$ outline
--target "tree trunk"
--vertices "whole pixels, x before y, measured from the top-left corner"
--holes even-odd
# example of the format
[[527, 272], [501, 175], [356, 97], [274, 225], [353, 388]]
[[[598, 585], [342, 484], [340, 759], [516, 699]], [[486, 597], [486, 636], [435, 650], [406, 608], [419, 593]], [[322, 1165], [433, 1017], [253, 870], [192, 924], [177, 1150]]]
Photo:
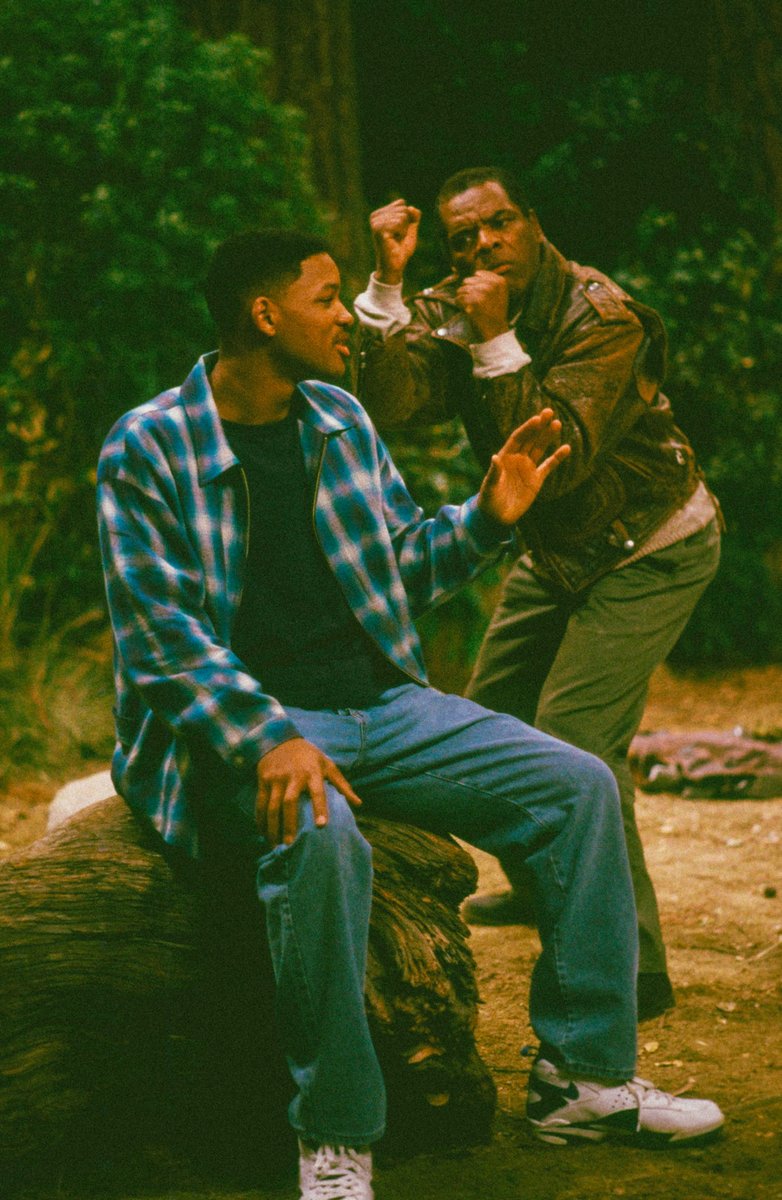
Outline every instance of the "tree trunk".
[[[88, 808], [59, 829], [0, 864], [0, 1162], [7, 1173], [43, 1158], [52, 1169], [93, 1156], [96, 1148], [129, 1146], [192, 1155], [195, 1147], [208, 1164], [240, 1158], [263, 1175], [295, 1152], [285, 1113], [291, 1086], [275, 1031], [272, 978], [252, 872], [217, 865], [207, 876], [169, 858], [115, 797]], [[404, 825], [366, 818], [360, 823], [374, 850], [375, 879], [366, 998], [374, 1039], [385, 1075], [389, 1101], [388, 1145], [408, 1151], [438, 1145], [473, 1143], [486, 1138], [495, 1102], [494, 1086], [473, 1042], [477, 1000], [473, 963], [457, 904], [476, 886], [475, 864], [455, 843]]]
[[782, 225], [782, 0], [712, 0], [711, 43], [709, 58], [710, 100], [712, 110], [735, 115], [747, 144], [753, 188], [771, 201]]
[[180, 0], [191, 23], [206, 38], [219, 39], [235, 32], [245, 34], [252, 42], [271, 51], [273, 59], [269, 77], [271, 99], [291, 103], [306, 112], [311, 143], [313, 182], [326, 208], [331, 240], [351, 290], [364, 286], [369, 269], [368, 234], [362, 183], [356, 82], [349, 0]]

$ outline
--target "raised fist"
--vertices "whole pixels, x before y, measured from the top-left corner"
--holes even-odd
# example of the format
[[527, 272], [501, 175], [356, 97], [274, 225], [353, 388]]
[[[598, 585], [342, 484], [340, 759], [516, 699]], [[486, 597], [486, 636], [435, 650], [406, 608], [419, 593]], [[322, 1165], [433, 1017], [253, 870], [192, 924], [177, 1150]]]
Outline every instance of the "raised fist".
[[401, 282], [405, 268], [416, 248], [421, 211], [409, 205], [402, 199], [397, 199], [371, 213], [370, 222], [376, 258], [376, 276], [381, 283], [396, 284]]

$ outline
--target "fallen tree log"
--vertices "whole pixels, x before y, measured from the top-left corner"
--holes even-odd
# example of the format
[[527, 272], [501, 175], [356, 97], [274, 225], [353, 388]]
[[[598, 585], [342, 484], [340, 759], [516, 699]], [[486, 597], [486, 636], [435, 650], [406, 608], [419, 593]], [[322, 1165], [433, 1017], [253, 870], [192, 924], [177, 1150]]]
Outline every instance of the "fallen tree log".
[[694, 731], [682, 733], [660, 732], [637, 734], [630, 745], [629, 764], [637, 786], [644, 791], [677, 793], [689, 798], [732, 799], [782, 797], [782, 741], [749, 736], [743, 732]]
[[[291, 1087], [275, 1030], [270, 963], [251, 871], [220, 863], [206, 875], [169, 859], [117, 797], [92, 805], [31, 846], [0, 863], [0, 1164], [7, 1173], [44, 1157], [52, 1167], [118, 1143], [175, 1147], [216, 1162], [239, 1156], [262, 1171], [294, 1153], [285, 1113]], [[366, 996], [368, 1011], [389, 1094], [389, 1145], [407, 1150], [480, 1141], [488, 1135], [496, 1091], [473, 1042], [477, 1005], [474, 965], [457, 907], [477, 882], [474, 863], [455, 843], [408, 826], [362, 818], [361, 828], [374, 847], [375, 880]]]

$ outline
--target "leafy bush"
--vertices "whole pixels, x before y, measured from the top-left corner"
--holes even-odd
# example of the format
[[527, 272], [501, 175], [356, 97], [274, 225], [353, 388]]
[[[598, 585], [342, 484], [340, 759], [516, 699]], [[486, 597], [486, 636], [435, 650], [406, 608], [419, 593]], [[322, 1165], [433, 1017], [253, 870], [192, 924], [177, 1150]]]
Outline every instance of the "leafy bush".
[[710, 221], [704, 222], [699, 235], [683, 241], [675, 215], [650, 210], [639, 229], [640, 250], [633, 265], [615, 273], [622, 284], [663, 313], [672, 343], [667, 386], [679, 421], [691, 436], [708, 480], [721, 502], [727, 526], [720, 572], [703, 599], [675, 654], [678, 662], [715, 662], [760, 660], [782, 655], [782, 402], [778, 366], [782, 358], [782, 299], [777, 268], [782, 258], [782, 241], [775, 239], [772, 228], [756, 218], [754, 231], [740, 226], [726, 233]]
[[0, 313], [0, 477], [0, 663], [14, 659], [17, 644], [84, 611], [99, 595], [93, 516], [94, 463], [103, 437], [118, 414], [183, 378], [198, 354], [209, 348], [213, 336], [198, 285], [214, 245], [238, 228], [260, 223], [317, 227], [318, 217], [307, 175], [307, 148], [300, 113], [265, 99], [266, 55], [238, 36], [218, 43], [201, 42], [185, 28], [167, 0], [30, 0], [21, 11], [17, 5], [0, 6], [0, 243], [6, 267]]
[[769, 205], [750, 192], [751, 164], [746, 161], [747, 140], [729, 118], [712, 116], [690, 83], [660, 71], [599, 77], [568, 103], [571, 126], [568, 135], [538, 158], [531, 173], [544, 225], [564, 252], [605, 269], [633, 295], [658, 309], [666, 323], [671, 349], [666, 386], [678, 422], [692, 440], [707, 479], [721, 501], [727, 525], [720, 572], [702, 600], [672, 657], [682, 665], [757, 661], [782, 656], [782, 398], [778, 367], [782, 354], [782, 246]]

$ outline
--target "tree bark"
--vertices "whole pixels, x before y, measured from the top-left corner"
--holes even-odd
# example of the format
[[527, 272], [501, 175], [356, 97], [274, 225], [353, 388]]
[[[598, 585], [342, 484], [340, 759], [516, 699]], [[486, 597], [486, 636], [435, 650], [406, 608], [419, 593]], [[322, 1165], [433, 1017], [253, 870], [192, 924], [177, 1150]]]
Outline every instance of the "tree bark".
[[190, 21], [202, 36], [216, 40], [238, 31], [273, 54], [269, 82], [271, 98], [295, 105], [306, 113], [311, 141], [313, 183], [325, 205], [331, 240], [351, 288], [364, 285], [369, 268], [369, 251], [365, 203], [363, 197], [356, 80], [349, 0], [180, 0]]
[[753, 176], [751, 182], [757, 193], [769, 197], [782, 224], [782, 0], [712, 0], [709, 61], [710, 103], [713, 111], [736, 115], [749, 150], [747, 157]]
[[[44, 1157], [52, 1169], [94, 1156], [96, 1148], [134, 1145], [218, 1161], [242, 1159], [263, 1175], [295, 1152], [285, 1113], [291, 1086], [275, 1029], [272, 977], [252, 871], [217, 863], [207, 875], [164, 857], [161, 847], [115, 797], [85, 810], [59, 829], [0, 864], [0, 1171], [12, 1171]], [[474, 1044], [477, 997], [473, 963], [457, 904], [476, 886], [475, 864], [456, 844], [408, 826], [364, 818], [361, 828], [374, 846], [375, 879], [366, 998], [373, 1035], [386, 1080], [389, 1103], [388, 1145], [409, 1151], [439, 1145], [474, 1143], [487, 1137], [495, 1100], [494, 1086]]]

